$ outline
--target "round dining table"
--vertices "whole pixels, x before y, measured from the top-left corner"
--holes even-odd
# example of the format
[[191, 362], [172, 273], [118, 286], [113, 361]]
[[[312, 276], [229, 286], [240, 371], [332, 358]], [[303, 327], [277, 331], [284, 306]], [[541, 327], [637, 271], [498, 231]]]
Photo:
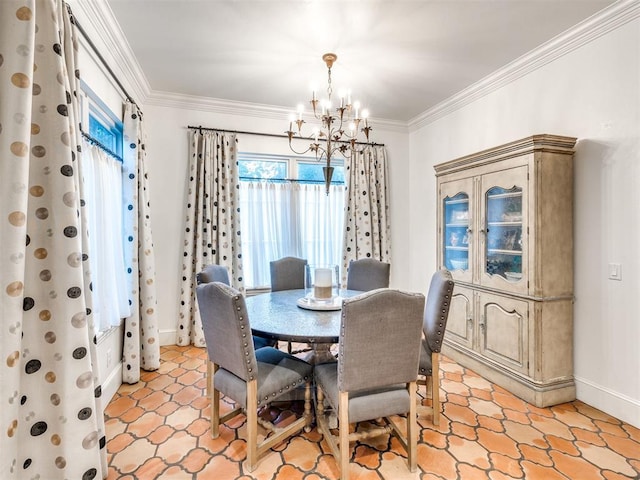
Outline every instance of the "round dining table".
[[[306, 359], [312, 363], [319, 363], [335, 359], [330, 351], [331, 345], [338, 342], [340, 334], [341, 312], [339, 308], [340, 299], [331, 306], [318, 302], [304, 302], [305, 296], [305, 289], [285, 290], [246, 297], [246, 306], [253, 335], [265, 338], [277, 340], [304, 343], [308, 344], [312, 347], [311, 355]], [[340, 290], [340, 297], [348, 298], [364, 292], [351, 290]], [[305, 307], [301, 307], [297, 303], [302, 303]]]

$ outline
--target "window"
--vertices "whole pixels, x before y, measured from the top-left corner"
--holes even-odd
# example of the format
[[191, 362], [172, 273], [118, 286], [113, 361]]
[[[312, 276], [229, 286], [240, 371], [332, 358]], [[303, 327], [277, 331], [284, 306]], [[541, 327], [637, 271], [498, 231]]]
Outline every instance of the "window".
[[313, 159], [244, 154], [240, 153], [238, 162], [240, 177], [240, 199], [244, 279], [246, 288], [264, 288], [270, 285], [269, 262], [285, 256], [295, 256], [306, 259], [311, 264], [340, 264], [342, 247], [344, 208], [344, 168], [341, 162], [331, 162], [335, 169], [330, 194], [326, 194], [322, 168], [324, 164]]
[[130, 315], [130, 309], [124, 251], [125, 245], [123, 234], [123, 196], [122, 153], [123, 131], [122, 123], [108, 107], [83, 83], [81, 102], [82, 125], [90, 127], [88, 131], [84, 130], [83, 154], [81, 160], [83, 183], [83, 196], [89, 234], [89, 259], [92, 277], [93, 311], [96, 328], [99, 334], [119, 325], [122, 319]]
[[[99, 97], [83, 82], [81, 82], [82, 93], [81, 100], [82, 129], [84, 133], [91, 137], [96, 143], [96, 141], [113, 156], [122, 161], [123, 129], [123, 123]], [[88, 125], [88, 129], [84, 126]]]

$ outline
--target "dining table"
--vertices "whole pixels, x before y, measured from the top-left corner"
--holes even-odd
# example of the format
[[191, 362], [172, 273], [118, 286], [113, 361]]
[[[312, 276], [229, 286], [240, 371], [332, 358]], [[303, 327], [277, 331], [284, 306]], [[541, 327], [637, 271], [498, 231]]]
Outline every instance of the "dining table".
[[331, 345], [338, 342], [340, 334], [341, 312], [340, 308], [342, 299], [352, 297], [364, 292], [353, 290], [340, 290], [339, 296], [335, 297], [330, 301], [315, 301], [307, 295], [305, 289], [270, 292], [246, 297], [246, 306], [253, 335], [269, 339], [310, 344], [311, 351], [306, 360], [314, 364], [322, 363], [336, 360], [330, 350]]

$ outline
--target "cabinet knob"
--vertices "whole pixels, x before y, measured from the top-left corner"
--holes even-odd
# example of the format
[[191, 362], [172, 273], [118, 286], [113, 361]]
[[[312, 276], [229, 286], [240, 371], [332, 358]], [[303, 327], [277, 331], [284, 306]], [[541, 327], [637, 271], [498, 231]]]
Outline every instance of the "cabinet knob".
[[480, 329], [484, 331], [485, 327], [485, 322], [484, 315], [482, 315], [479, 323]]

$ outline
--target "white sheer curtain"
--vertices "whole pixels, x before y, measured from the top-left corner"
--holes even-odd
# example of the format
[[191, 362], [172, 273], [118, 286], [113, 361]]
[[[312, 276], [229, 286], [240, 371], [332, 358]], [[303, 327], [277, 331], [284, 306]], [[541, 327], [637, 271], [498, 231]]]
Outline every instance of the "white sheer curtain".
[[285, 256], [295, 256], [306, 259], [311, 264], [340, 264], [342, 257], [342, 248], [345, 186], [332, 185], [328, 196], [323, 184], [308, 184], [293, 182], [240, 182], [240, 201], [243, 259], [245, 286], [254, 288], [270, 286], [269, 262]]
[[97, 330], [103, 331], [120, 324], [123, 318], [128, 317], [131, 312], [128, 300], [128, 293], [124, 262], [122, 216], [123, 207], [122, 196], [122, 165], [120, 161], [107, 154], [97, 146], [93, 146], [85, 141], [83, 146], [82, 169], [85, 188], [85, 203], [88, 221], [90, 262], [94, 295], [93, 300], [93, 312]]
[[345, 187], [341, 185], [332, 185], [328, 196], [324, 184], [299, 184], [293, 184], [294, 204], [298, 206], [298, 227], [300, 232], [302, 245], [301, 258], [306, 258], [309, 264], [339, 265], [342, 258], [342, 248], [344, 213], [345, 195]]

